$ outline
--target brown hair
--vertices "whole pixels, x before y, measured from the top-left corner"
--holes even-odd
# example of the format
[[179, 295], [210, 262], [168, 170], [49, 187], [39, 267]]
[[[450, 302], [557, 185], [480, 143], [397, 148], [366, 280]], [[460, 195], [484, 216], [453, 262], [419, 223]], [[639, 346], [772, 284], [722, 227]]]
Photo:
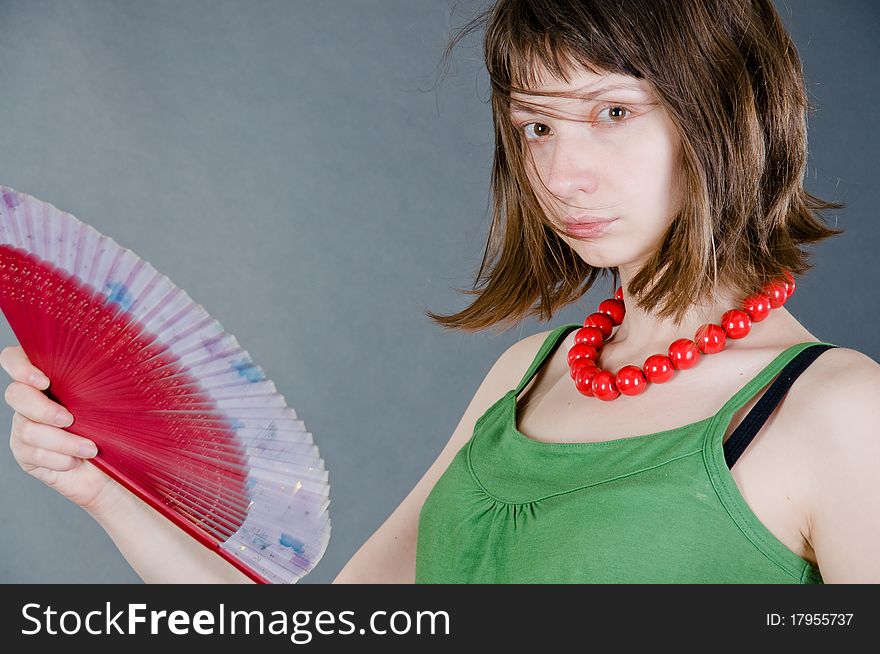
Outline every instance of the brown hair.
[[425, 311], [434, 322], [448, 328], [476, 331], [499, 323], [512, 326], [529, 314], [548, 321], [555, 311], [580, 298], [600, 276], [612, 275], [612, 289], [617, 286], [618, 270], [592, 267], [576, 254], [545, 215], [526, 177], [526, 149], [508, 113], [511, 92], [536, 95], [534, 74], [539, 64], [566, 83], [572, 66], [646, 79], [674, 124], [681, 142], [680, 168], [681, 206], [657, 249], [624, 291], [647, 311], [678, 322], [694, 302], [710, 296], [719, 279], [745, 297], [788, 271], [796, 276], [812, 267], [802, 246], [843, 232], [822, 223], [819, 212], [845, 205], [816, 198], [802, 187], [807, 157], [807, 99], [800, 60], [794, 46], [770, 0], [646, 0], [622, 3], [605, 0], [499, 0], [459, 29], [446, 48], [445, 62], [460, 39], [484, 24], [483, 51], [490, 80], [495, 146], [491, 176], [492, 222], [474, 288], [457, 290], [477, 297], [470, 306], [449, 316]]

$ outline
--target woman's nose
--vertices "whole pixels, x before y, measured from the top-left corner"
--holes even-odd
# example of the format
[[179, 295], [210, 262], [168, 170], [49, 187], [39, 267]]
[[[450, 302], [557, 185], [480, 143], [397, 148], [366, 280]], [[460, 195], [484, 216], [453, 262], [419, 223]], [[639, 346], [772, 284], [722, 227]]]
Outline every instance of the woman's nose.
[[559, 198], [570, 198], [578, 194], [593, 194], [598, 187], [600, 169], [602, 162], [596, 157], [595, 146], [590, 144], [587, 139], [569, 138], [565, 139], [559, 138], [554, 142], [544, 175], [546, 185], [549, 191]]

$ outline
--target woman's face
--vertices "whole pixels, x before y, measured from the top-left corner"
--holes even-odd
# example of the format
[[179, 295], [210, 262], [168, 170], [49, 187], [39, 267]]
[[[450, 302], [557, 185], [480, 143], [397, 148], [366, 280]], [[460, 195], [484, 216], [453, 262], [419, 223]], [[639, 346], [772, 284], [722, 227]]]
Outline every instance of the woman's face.
[[[600, 227], [570, 233], [566, 239], [583, 260], [596, 267], [636, 266], [652, 254], [678, 210], [677, 171], [679, 140], [672, 122], [644, 80], [617, 74], [599, 75], [582, 68], [572, 73], [570, 85], [554, 80], [542, 69], [539, 91], [562, 91], [583, 96], [576, 99], [513, 94], [513, 100], [524, 100], [540, 106], [532, 109], [511, 107], [511, 118], [534, 161], [534, 169], [528, 172], [532, 187], [551, 220], [564, 229], [566, 219], [611, 221]], [[562, 118], [541, 114], [543, 107]], [[547, 190], [534, 178], [537, 173]]]

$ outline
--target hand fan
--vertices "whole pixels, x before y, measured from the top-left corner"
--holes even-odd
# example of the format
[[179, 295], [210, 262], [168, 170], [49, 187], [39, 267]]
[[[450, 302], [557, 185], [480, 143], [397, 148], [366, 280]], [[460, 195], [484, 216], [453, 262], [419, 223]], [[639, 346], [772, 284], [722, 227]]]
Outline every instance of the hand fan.
[[99, 451], [90, 461], [211, 550], [259, 583], [294, 583], [310, 571], [324, 554], [330, 535], [328, 474], [310, 432], [236, 339], [180, 288], [142, 259], [68, 213], [28, 195], [0, 185], [0, 307], [29, 359], [52, 380], [48, 395], [71, 411], [75, 421], [67, 430], [95, 441]]

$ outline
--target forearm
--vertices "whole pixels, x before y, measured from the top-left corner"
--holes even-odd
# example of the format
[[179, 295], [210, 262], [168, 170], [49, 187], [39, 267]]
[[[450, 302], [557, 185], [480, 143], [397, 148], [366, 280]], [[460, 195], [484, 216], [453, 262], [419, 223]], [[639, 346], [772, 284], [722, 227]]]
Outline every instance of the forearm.
[[188, 535], [130, 492], [120, 489], [120, 496], [116, 498], [111, 508], [99, 514], [91, 514], [107, 533], [136, 573], [147, 583], [253, 583], [246, 575]]

